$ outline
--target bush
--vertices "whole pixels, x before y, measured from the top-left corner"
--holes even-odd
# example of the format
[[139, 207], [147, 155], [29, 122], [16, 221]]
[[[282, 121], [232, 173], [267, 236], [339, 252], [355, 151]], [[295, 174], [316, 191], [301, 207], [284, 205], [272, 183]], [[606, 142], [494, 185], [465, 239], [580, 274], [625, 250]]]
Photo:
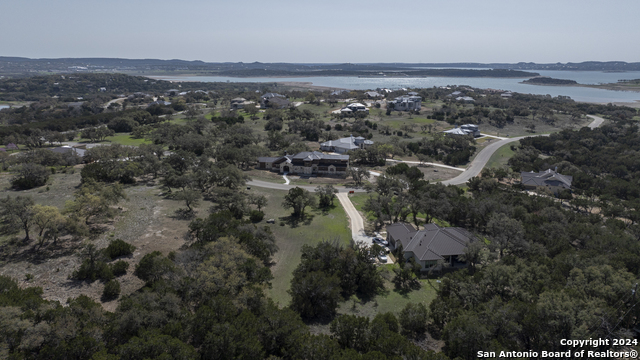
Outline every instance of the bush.
[[26, 163], [20, 167], [16, 176], [12, 179], [11, 183], [15, 188], [22, 189], [29, 189], [45, 185], [51, 173], [47, 168], [41, 165], [30, 163]]
[[120, 284], [117, 280], [110, 280], [105, 284], [102, 296], [103, 296], [104, 299], [114, 299], [118, 297], [120, 293], [121, 289]]
[[107, 248], [104, 249], [104, 254], [110, 259], [114, 259], [123, 256], [131, 255], [135, 251], [136, 247], [120, 239], [115, 240], [111, 241]]
[[87, 280], [94, 281], [100, 279], [104, 281], [108, 281], [113, 279], [114, 275], [110, 266], [102, 261], [96, 261], [92, 264], [90, 260], [88, 259], [81, 264], [80, 268], [72, 273], [72, 278], [79, 280]]
[[257, 223], [263, 220], [265, 214], [264, 213], [264, 212], [256, 210], [252, 210], [250, 214], [250, 221], [254, 223]]
[[429, 314], [428, 310], [424, 304], [420, 303], [416, 304], [408, 303], [401, 311], [399, 315], [399, 322], [402, 327], [402, 332], [403, 334], [417, 338], [421, 337], [426, 331]]
[[129, 268], [129, 264], [122, 260], [120, 260], [111, 265], [111, 270], [114, 276], [118, 277], [126, 274], [127, 269]]
[[164, 256], [158, 251], [153, 252], [145, 255], [137, 265], [136, 265], [134, 273], [137, 277], [149, 284], [151, 284], [162, 277], [165, 274], [174, 270], [173, 262]]

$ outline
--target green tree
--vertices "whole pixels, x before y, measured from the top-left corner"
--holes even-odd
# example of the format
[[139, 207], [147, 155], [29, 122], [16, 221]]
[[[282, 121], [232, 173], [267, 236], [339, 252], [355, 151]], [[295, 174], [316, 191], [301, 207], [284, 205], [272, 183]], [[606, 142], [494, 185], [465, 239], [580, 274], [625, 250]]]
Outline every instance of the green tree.
[[45, 206], [37, 204], [32, 207], [33, 215], [33, 222], [38, 231], [38, 243], [40, 247], [44, 244], [47, 238], [57, 239], [60, 227], [65, 225], [66, 219], [55, 206]]
[[528, 244], [524, 238], [524, 229], [521, 222], [502, 213], [497, 213], [492, 215], [487, 224], [487, 232], [491, 235], [492, 239], [491, 246], [499, 251], [500, 256], [502, 259], [505, 249], [515, 254], [522, 253], [528, 246]]
[[305, 208], [310, 206], [313, 207], [316, 205], [316, 198], [307, 190], [303, 189], [299, 187], [294, 188], [290, 189], [287, 195], [285, 195], [282, 205], [285, 209], [293, 209], [293, 216], [295, 217], [304, 218], [304, 214]]
[[47, 168], [41, 165], [37, 164], [30, 163], [26, 163], [21, 166], [18, 170], [16, 175], [11, 181], [11, 185], [19, 189], [30, 189], [36, 187], [45, 185], [51, 173]]
[[416, 304], [412, 303], [408, 303], [400, 312], [399, 317], [399, 322], [402, 327], [402, 332], [406, 335], [415, 338], [422, 337], [426, 331], [429, 317], [429, 312], [426, 306], [421, 303]]
[[34, 218], [34, 212], [33, 210], [34, 202], [32, 198], [28, 196], [25, 197], [21, 196], [11, 197], [7, 196], [0, 204], [0, 217], [2, 220], [2, 226], [3, 232], [9, 233], [13, 233], [21, 229], [25, 232], [25, 241], [30, 241], [30, 229], [33, 224]]
[[169, 259], [165, 257], [158, 251], [153, 252], [145, 255], [135, 267], [134, 275], [149, 284], [151, 284], [160, 279], [165, 275], [175, 270], [173, 262]]
[[361, 186], [363, 182], [364, 179], [369, 179], [370, 175], [369, 171], [365, 169], [362, 167], [354, 168], [356, 167], [350, 167], [347, 171], [346, 175], [352, 177], [352, 178], [355, 182], [357, 186]]
[[333, 186], [329, 184], [330, 185], [320, 186], [316, 187], [316, 193], [319, 199], [319, 206], [322, 208], [326, 208], [333, 205], [334, 200], [338, 191]]
[[319, 317], [332, 316], [335, 312], [341, 299], [340, 292], [340, 279], [335, 275], [328, 275], [322, 271], [304, 272], [296, 270], [294, 274], [289, 292], [292, 298], [290, 306], [304, 318], [310, 319]]

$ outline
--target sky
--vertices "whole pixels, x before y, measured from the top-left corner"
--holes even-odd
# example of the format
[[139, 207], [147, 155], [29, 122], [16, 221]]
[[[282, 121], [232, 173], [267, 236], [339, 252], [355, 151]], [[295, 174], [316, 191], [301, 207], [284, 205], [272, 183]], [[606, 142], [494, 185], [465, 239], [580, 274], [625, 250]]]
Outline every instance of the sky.
[[640, 11], [640, 0], [595, 1], [591, 0], [532, 0], [380, 1], [325, 0], [321, 1], [266, 0], [223, 1], [217, 0], [126, 0], [3, 0], [0, 4], [0, 55], [36, 58], [91, 57], [115, 57], [135, 59], [177, 59], [213, 62], [255, 62], [337, 63], [406, 62], [440, 63], [445, 62], [534, 62], [543, 63], [597, 61], [640, 62], [640, 28], [636, 19]]

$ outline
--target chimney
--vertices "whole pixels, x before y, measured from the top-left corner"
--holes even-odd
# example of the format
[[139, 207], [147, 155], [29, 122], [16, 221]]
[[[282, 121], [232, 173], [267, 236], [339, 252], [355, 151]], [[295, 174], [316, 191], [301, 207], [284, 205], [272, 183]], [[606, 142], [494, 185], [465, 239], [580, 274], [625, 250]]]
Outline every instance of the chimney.
[[285, 149], [284, 154], [285, 157], [287, 155], [287, 151]]
[[558, 169], [558, 168], [556, 165], [555, 170], [556, 174]]

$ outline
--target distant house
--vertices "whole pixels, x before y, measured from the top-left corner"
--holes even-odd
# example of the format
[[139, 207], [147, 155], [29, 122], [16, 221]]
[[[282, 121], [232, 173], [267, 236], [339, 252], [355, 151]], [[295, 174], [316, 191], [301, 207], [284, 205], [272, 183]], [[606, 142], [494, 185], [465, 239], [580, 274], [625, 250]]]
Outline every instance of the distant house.
[[506, 93], [502, 93], [501, 96], [503, 98], [508, 98], [512, 97], [512, 93], [510, 92], [504, 92]]
[[272, 97], [268, 98], [262, 97], [261, 100], [260, 107], [264, 109], [267, 108], [274, 108], [279, 109], [286, 108], [290, 106], [290, 102], [286, 98], [277, 96]]
[[446, 96], [453, 97], [457, 97], [462, 95], [464, 94], [460, 91], [455, 91], [450, 94]]
[[341, 154], [345, 153], [348, 151], [358, 149], [363, 149], [375, 143], [362, 137], [356, 137], [350, 136], [350, 137], [327, 141], [320, 144], [320, 149], [323, 151], [340, 153]]
[[244, 104], [246, 100], [245, 98], [233, 98], [235, 99], [231, 99], [230, 104], [231, 102], [231, 108], [234, 109], [242, 109], [244, 108]]
[[355, 114], [361, 113], [362, 114], [368, 114], [369, 110], [364, 104], [360, 103], [350, 103], [350, 104], [338, 110], [331, 112], [335, 114], [339, 114], [343, 117], [351, 117]]
[[83, 149], [77, 148], [66, 145], [63, 146], [54, 148], [50, 148], [50, 151], [60, 154], [74, 154], [80, 157], [84, 156], [87, 150]]
[[161, 100], [157, 100], [157, 101], [152, 102], [148, 104], [148, 106], [159, 105], [166, 106], [171, 105], [171, 102]]
[[466, 96], [462, 97], [458, 97], [454, 99], [457, 101], [466, 102], [470, 103], [475, 101], [472, 97]]
[[368, 91], [364, 93], [370, 98], [384, 97], [383, 96], [383, 95], [375, 91]]
[[8, 145], [7, 143], [6, 150], [16, 150], [20, 149], [18, 147], [15, 143], [9, 143]]
[[521, 172], [521, 181], [525, 188], [529, 190], [536, 190], [547, 189], [556, 194], [562, 190], [571, 190], [572, 176], [560, 174], [556, 171], [549, 169], [548, 170], [536, 173], [534, 172]]
[[313, 152], [303, 152], [293, 155], [287, 155], [276, 157], [259, 157], [257, 169], [260, 169], [298, 175], [325, 175], [330, 176], [345, 177], [349, 166], [349, 155], [330, 155], [315, 151]]
[[387, 107], [399, 111], [413, 111], [421, 109], [421, 103], [422, 99], [420, 96], [410, 95], [405, 95], [398, 97], [394, 100], [388, 102]]
[[181, 90], [177, 89], [170, 89], [166, 91], [165, 94], [169, 96], [174, 96], [181, 92]]
[[459, 256], [464, 254], [464, 251], [468, 244], [477, 240], [474, 236], [463, 228], [455, 227], [442, 227], [432, 223], [426, 224], [422, 230], [416, 230], [411, 224], [395, 223], [387, 226], [387, 240], [391, 249], [400, 249], [407, 261], [412, 258], [421, 265], [422, 270], [426, 270], [436, 265], [438, 261], [443, 261], [458, 267], [467, 266], [464, 262], [459, 260]]
[[475, 137], [481, 136], [481, 134], [478, 125], [472, 124], [467, 124], [463, 125], [459, 126], [461, 127], [456, 127], [453, 129], [443, 131], [443, 133], [450, 135], [472, 135]]

